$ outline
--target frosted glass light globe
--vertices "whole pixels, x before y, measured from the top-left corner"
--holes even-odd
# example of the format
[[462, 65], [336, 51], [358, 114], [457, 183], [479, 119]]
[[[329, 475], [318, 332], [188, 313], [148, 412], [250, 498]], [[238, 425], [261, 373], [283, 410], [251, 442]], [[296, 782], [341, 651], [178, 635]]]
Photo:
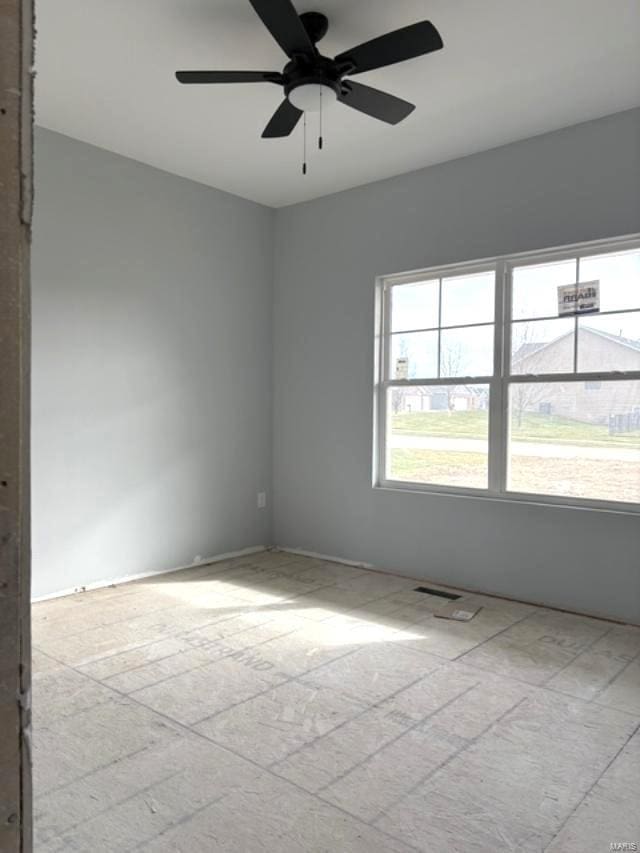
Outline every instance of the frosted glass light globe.
[[337, 93], [329, 86], [318, 84], [302, 84], [291, 91], [288, 96], [290, 102], [301, 111], [306, 112], [318, 112], [320, 109], [320, 92], [322, 92], [322, 106], [323, 110], [328, 106], [337, 100]]

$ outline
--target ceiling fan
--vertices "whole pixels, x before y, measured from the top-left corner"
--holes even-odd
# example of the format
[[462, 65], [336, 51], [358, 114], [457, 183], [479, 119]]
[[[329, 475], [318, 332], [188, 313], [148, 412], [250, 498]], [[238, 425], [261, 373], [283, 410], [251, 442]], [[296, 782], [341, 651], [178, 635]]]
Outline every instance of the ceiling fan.
[[319, 12], [306, 12], [299, 16], [290, 0], [249, 0], [255, 11], [289, 59], [282, 72], [258, 71], [178, 71], [175, 76], [180, 83], [195, 84], [268, 82], [284, 87], [285, 97], [262, 133], [263, 138], [285, 137], [291, 134], [304, 112], [321, 110], [323, 102], [335, 100], [389, 124], [396, 124], [406, 118], [415, 108], [413, 104], [381, 91], [345, 78], [433, 52], [443, 47], [442, 39], [431, 22], [424, 21], [403, 27], [343, 52], [333, 59], [323, 56], [315, 46], [328, 31], [328, 18]]

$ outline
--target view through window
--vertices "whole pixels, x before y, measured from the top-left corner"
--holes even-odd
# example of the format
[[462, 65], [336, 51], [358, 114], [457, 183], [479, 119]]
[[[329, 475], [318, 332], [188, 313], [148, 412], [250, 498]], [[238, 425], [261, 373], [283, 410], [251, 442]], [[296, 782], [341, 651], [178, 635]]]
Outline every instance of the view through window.
[[[410, 488], [438, 487], [447, 490], [471, 490], [506, 496], [531, 495], [640, 505], [640, 245], [636, 244], [583, 247], [578, 251], [502, 259], [486, 264], [385, 279], [382, 284], [381, 367], [379, 381], [379, 485], [392, 484]], [[589, 306], [589, 313], [560, 316], [558, 288], [595, 283], [600, 305]]]

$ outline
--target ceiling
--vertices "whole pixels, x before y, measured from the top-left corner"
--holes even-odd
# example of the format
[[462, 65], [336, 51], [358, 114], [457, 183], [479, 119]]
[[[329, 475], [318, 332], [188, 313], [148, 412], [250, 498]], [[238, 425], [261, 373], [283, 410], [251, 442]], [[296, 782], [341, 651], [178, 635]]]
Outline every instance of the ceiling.
[[37, 0], [36, 122], [42, 126], [209, 185], [275, 207], [306, 200], [640, 105], [640, 3], [636, 0], [315, 0], [298, 0], [299, 12], [316, 9], [329, 16], [330, 31], [318, 47], [329, 57], [356, 44], [418, 20], [430, 19], [441, 32], [445, 47], [437, 53], [359, 76], [358, 81], [386, 90], [418, 105], [416, 111], [399, 126], [389, 126], [335, 103], [324, 115], [325, 150], [318, 152], [314, 119], [310, 119], [309, 172], [302, 176], [302, 126], [286, 140], [262, 140], [259, 135], [282, 98], [282, 90], [270, 83], [226, 86], [180, 86], [173, 77], [175, 69], [242, 69], [281, 70], [287, 60], [246, 0]]

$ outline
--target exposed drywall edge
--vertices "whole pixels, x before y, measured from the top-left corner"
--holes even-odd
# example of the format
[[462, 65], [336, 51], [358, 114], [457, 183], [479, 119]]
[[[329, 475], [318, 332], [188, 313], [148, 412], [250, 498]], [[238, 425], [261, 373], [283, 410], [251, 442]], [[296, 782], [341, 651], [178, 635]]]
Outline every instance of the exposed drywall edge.
[[[382, 570], [376, 569], [372, 564], [350, 560], [345, 558], [328, 555], [323, 554], [303, 549], [277, 545], [273, 546], [273, 550], [281, 551], [289, 553], [346, 565], [369, 570], [381, 572]], [[394, 573], [387, 572], [389, 575]]]
[[354, 561], [345, 558], [322, 554], [304, 549], [292, 548], [285, 546], [274, 546], [273, 550], [324, 560], [330, 562], [361, 568], [381, 574], [403, 578], [425, 584], [429, 584], [449, 590], [477, 595], [482, 595], [501, 600], [524, 604], [564, 613], [598, 619], [616, 624], [640, 627], [640, 625], [622, 620], [616, 619], [602, 613], [568, 609], [555, 606], [539, 601], [524, 600], [510, 597], [483, 589], [453, 586], [448, 581], [430, 577], [418, 577], [377, 567], [372, 564]]
[[260, 545], [221, 554], [205, 558], [191, 564], [162, 569], [157, 571], [146, 572], [125, 576], [120, 576], [92, 583], [85, 586], [72, 588], [32, 598], [32, 603], [55, 599], [115, 585], [119, 586], [150, 577], [158, 576], [217, 563], [229, 559], [250, 555], [268, 550], [270, 546]]
[[29, 853], [33, 850], [31, 679], [30, 568], [30, 447], [29, 434], [31, 418], [30, 392], [31, 332], [30, 301], [30, 253], [33, 182], [32, 146], [33, 136], [33, 0], [1, 0], [0, 7], [0, 242], [0, 436], [0, 650], [0, 849], [4, 853]]

